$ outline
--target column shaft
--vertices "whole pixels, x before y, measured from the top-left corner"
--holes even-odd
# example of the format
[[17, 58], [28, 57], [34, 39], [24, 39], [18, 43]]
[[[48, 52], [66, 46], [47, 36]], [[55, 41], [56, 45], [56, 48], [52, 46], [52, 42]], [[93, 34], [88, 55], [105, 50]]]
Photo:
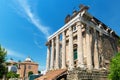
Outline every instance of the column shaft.
[[78, 57], [78, 65], [77, 66], [81, 68], [84, 68], [83, 57], [83, 42], [82, 31], [81, 27], [82, 29], [82, 26], [80, 22], [78, 22], [77, 25], [78, 29], [77, 34], [77, 41], [78, 47], [77, 51]]
[[56, 62], [55, 65], [56, 63], [55, 69], [59, 69], [59, 35], [57, 35], [56, 38]]
[[87, 51], [86, 49], [87, 55], [87, 67], [90, 71], [93, 67], [92, 64], [92, 59], [91, 50], [90, 41], [90, 37], [89, 26], [87, 26], [86, 29], [86, 45]]
[[71, 71], [74, 67], [74, 61], [73, 48], [73, 37], [72, 28], [70, 26], [69, 31], [69, 68]]
[[84, 59], [83, 57], [84, 68], [88, 67], [87, 66], [87, 55], [86, 48], [87, 50], [86, 45], [86, 34], [85, 36], [86, 32], [84, 35], [83, 42], [83, 51]]
[[52, 39], [52, 43], [51, 54], [51, 67], [50, 65], [51, 68], [49, 69], [53, 70], [54, 66], [54, 62], [53, 64], [54, 60], [54, 39]]
[[98, 51], [98, 46], [97, 48], [98, 44], [96, 31], [94, 28], [94, 35], [95, 39], [94, 50], [94, 67], [95, 69], [99, 69], [99, 64]]
[[65, 69], [66, 67], [66, 58], [65, 60], [66, 57], [66, 53], [65, 55], [66, 51], [66, 43], [65, 32], [63, 32], [62, 35], [62, 69]]
[[50, 68], [50, 45], [48, 45], [47, 52], [47, 61], [46, 59], [47, 62], [46, 64], [47, 72]]

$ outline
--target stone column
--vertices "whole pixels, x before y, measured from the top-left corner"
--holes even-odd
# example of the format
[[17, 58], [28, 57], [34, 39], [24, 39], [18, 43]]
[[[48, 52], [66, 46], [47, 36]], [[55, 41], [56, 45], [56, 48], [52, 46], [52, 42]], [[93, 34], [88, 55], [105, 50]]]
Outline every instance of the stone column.
[[74, 67], [74, 61], [73, 48], [73, 36], [72, 27], [70, 27], [69, 30], [69, 70], [72, 70]]
[[95, 69], [99, 69], [99, 63], [98, 50], [98, 46], [97, 48], [98, 44], [97, 37], [96, 29], [94, 29], [94, 35], [95, 39], [94, 50], [94, 67]]
[[87, 58], [87, 67], [89, 70], [93, 70], [91, 69], [93, 68], [92, 61], [91, 48], [90, 43], [90, 37], [89, 26], [86, 26], [86, 46], [87, 50], [86, 48]]
[[83, 42], [83, 49], [84, 59], [83, 58], [84, 65], [85, 69], [87, 64], [87, 59], [86, 46], [86, 35], [85, 34], [87, 33], [84, 33]]
[[50, 69], [53, 70], [54, 66], [54, 62], [53, 64], [54, 60], [54, 39], [52, 39], [52, 43], [51, 54], [51, 64]]
[[47, 59], [46, 62], [47, 60], [46, 66], [47, 72], [50, 68], [50, 45], [48, 43], [47, 54]]
[[77, 45], [78, 43], [77, 51], [78, 59], [78, 63], [77, 67], [84, 68], [83, 57], [83, 42], [82, 38], [83, 40], [82, 33], [82, 24], [79, 22], [77, 22], [77, 25], [76, 25], [78, 29], [77, 30]]
[[55, 62], [56, 66], [55, 64], [55, 69], [59, 69], [59, 35], [57, 35], [56, 38], [56, 64]]
[[66, 53], [65, 55], [66, 51], [66, 40], [65, 36], [66, 38], [65, 33], [64, 31], [62, 34], [62, 69], [65, 69], [66, 67], [66, 61], [65, 57], [66, 59]]

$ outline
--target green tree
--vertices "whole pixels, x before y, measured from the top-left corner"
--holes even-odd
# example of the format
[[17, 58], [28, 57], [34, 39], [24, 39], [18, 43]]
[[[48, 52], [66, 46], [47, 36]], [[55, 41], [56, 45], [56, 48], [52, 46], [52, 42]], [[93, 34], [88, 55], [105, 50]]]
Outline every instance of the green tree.
[[28, 72], [28, 77], [34, 73], [31, 71]]
[[0, 44], [0, 78], [3, 78], [3, 76], [6, 72], [6, 69], [5, 64], [7, 51], [3, 48], [2, 48]]
[[19, 76], [19, 74], [17, 74], [14, 72], [11, 71], [7, 73], [7, 77], [8, 79], [11, 78], [18, 78]]
[[108, 79], [115, 80], [120, 80], [120, 53], [117, 53], [115, 57], [111, 60], [110, 67], [110, 73], [108, 77], [110, 78]]

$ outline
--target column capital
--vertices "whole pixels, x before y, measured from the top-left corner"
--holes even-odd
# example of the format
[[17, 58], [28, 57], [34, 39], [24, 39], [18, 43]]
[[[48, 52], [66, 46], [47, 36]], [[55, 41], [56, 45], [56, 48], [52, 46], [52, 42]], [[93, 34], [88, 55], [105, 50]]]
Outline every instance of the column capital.
[[81, 26], [82, 24], [79, 20], [77, 23], [76, 21], [76, 26]]
[[90, 28], [87, 24], [86, 29], [86, 31], [89, 35], [90, 31]]
[[94, 37], [96, 37], [96, 29], [94, 27]]
[[50, 41], [51, 40], [47, 41], [45, 45], [48, 46], [50, 45]]
[[46, 46], [48, 47], [49, 48], [50, 48], [50, 44]]
[[72, 27], [67, 28], [70, 30], [68, 31], [72, 31]]
[[59, 40], [59, 34], [56, 35], [56, 40]]
[[63, 31], [62, 33], [63, 37], [65, 35], [65, 31]]
[[50, 41], [53, 43], [54, 42], [54, 38]]
[[65, 37], [65, 32], [63, 30], [62, 35], [62, 40], [64, 40], [66, 36]]

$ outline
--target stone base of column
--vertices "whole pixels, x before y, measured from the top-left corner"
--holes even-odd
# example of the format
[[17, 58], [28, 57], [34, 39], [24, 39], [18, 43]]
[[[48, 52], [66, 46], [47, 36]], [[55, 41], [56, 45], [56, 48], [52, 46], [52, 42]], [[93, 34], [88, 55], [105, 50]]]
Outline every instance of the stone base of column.
[[98, 70], [100, 68], [98, 67], [94, 67], [94, 69]]
[[49, 71], [51, 69], [46, 69], [46, 71]]
[[51, 67], [50, 70], [53, 70], [55, 68]]
[[52, 68], [49, 70], [54, 70]]
[[50, 69], [48, 70], [52, 70], [54, 69]]
[[92, 65], [87, 64], [89, 65], [87, 65], [88, 70], [92, 70], [93, 69]]
[[80, 69], [85, 69], [85, 68], [84, 64], [80, 64], [76, 67], [82, 68]]
[[57, 69], [55, 70], [59, 69], [58, 65], [55, 69]]
[[62, 69], [66, 69], [66, 66], [62, 66]]
[[74, 69], [74, 66], [69, 66], [68, 70], [70, 71]]

